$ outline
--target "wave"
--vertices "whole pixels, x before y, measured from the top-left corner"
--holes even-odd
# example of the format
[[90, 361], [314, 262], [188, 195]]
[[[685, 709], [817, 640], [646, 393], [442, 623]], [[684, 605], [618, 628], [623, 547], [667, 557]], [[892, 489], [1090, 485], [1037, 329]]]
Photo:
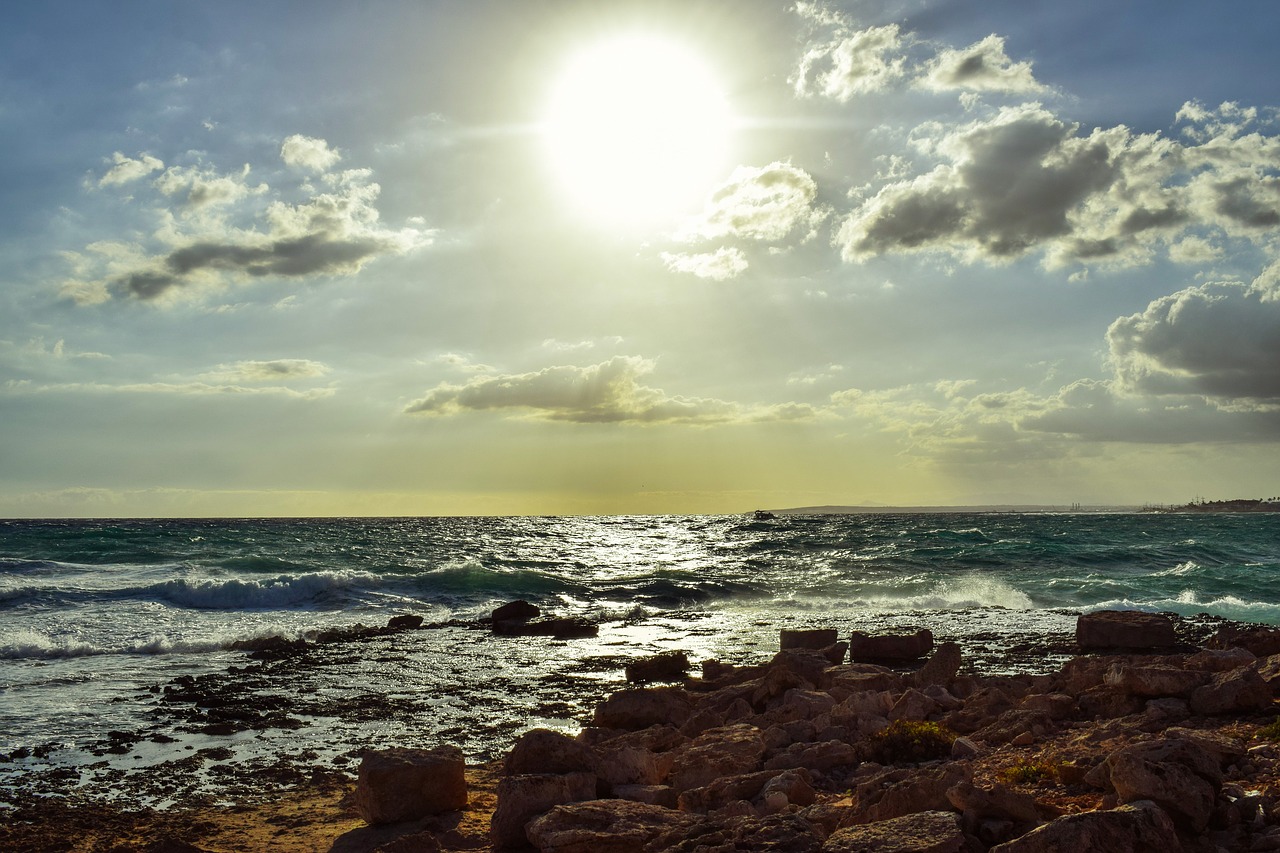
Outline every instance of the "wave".
[[116, 645], [102, 645], [71, 637], [53, 637], [34, 630], [18, 630], [0, 635], [0, 659], [7, 660], [35, 659], [44, 660], [76, 658], [111, 655], [140, 655], [153, 656], [171, 654], [198, 654], [224, 650], [230, 646], [231, 640], [217, 639], [182, 640], [156, 634], [135, 642]]
[[347, 571], [323, 571], [291, 576], [284, 575], [262, 580], [228, 579], [174, 579], [131, 590], [122, 591], [136, 596], [159, 598], [173, 604], [194, 609], [231, 610], [279, 609], [320, 603], [325, 600], [340, 604], [342, 594], [360, 590], [370, 590], [380, 586], [384, 578], [367, 572]]
[[[841, 602], [844, 606], [886, 612], [900, 612], [910, 610], [960, 610], [996, 607], [1014, 610], [1032, 610], [1038, 607], [1029, 595], [1004, 581], [995, 578], [977, 575], [967, 575], [956, 578], [940, 580], [929, 589], [917, 592], [903, 591], [899, 594], [889, 592], [879, 595], [853, 597]], [[834, 604], [831, 593], [827, 592], [818, 599], [814, 593], [806, 594], [816, 605], [829, 608]]]

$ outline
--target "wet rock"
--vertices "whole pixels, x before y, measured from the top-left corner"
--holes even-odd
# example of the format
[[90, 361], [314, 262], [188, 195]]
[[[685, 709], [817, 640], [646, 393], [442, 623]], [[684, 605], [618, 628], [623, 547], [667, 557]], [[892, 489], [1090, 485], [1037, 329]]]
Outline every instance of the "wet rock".
[[492, 611], [491, 620], [495, 625], [500, 622], [523, 622], [538, 618], [541, 614], [540, 608], [524, 600], [517, 600], [504, 604]]
[[959, 853], [965, 845], [957, 814], [943, 810], [933, 810], [838, 830], [829, 837], [821, 848], [821, 853]]
[[528, 823], [526, 833], [528, 842], [544, 853], [634, 853], [641, 850], [659, 835], [688, 826], [695, 820], [692, 816], [658, 806], [627, 800], [596, 800], [559, 806]]
[[1174, 624], [1167, 616], [1133, 611], [1116, 611], [1112, 610], [1083, 614], [1077, 619], [1076, 634], [1077, 644], [1084, 650], [1109, 649], [1148, 649], [1173, 647], [1176, 643]]
[[922, 629], [911, 635], [869, 635], [862, 632], [853, 632], [850, 641], [850, 658], [858, 662], [901, 662], [915, 660], [928, 654], [933, 648], [933, 634], [927, 629]]
[[676, 687], [661, 687], [657, 688], [639, 688], [619, 691], [608, 697], [597, 709], [594, 716], [594, 725], [599, 727], [632, 730], [642, 729], [657, 724], [671, 724], [677, 726], [684, 724], [693, 713], [693, 701], [683, 689]]
[[403, 630], [410, 630], [420, 628], [424, 620], [422, 616], [411, 614], [405, 614], [392, 617], [388, 620], [387, 628], [394, 631]]
[[575, 772], [598, 772], [600, 762], [595, 752], [589, 747], [562, 733], [546, 729], [533, 729], [522, 735], [513, 746], [505, 758], [503, 767], [505, 775], [548, 774], [559, 774]]
[[396, 748], [365, 753], [359, 769], [355, 797], [356, 810], [370, 825], [415, 820], [428, 815], [465, 808], [467, 801], [467, 788], [462, 752], [453, 746], [433, 750], [403, 749]]
[[780, 634], [780, 649], [784, 650], [799, 648], [821, 650], [834, 645], [838, 642], [838, 629], [831, 629], [781, 629]]
[[1136, 851], [1179, 851], [1182, 847], [1169, 816], [1157, 805], [1148, 801], [1138, 801], [1115, 809], [1094, 811], [1060, 817], [1014, 840], [992, 847], [990, 853], [1060, 853], [1064, 851], [1087, 851], [1091, 853], [1132, 853]]
[[555, 806], [595, 799], [597, 778], [589, 773], [558, 774], [535, 774], [503, 777], [497, 785], [497, 804], [491, 820], [490, 838], [496, 850], [526, 847], [529, 841], [526, 835], [526, 825], [535, 818], [546, 813]]
[[1222, 649], [1241, 648], [1249, 651], [1258, 658], [1263, 658], [1280, 653], [1280, 629], [1263, 627], [1248, 627], [1237, 624], [1227, 624], [1220, 627], [1206, 645], [1211, 649]]
[[682, 652], [669, 652], [643, 659], [627, 665], [625, 669], [626, 680], [631, 683], [642, 683], [656, 681], [681, 681], [685, 678], [690, 666], [687, 656]]
[[529, 620], [494, 620], [493, 625], [494, 633], [506, 636], [548, 636], [558, 639], [573, 639], [598, 636], [599, 626], [582, 617], [555, 617]]

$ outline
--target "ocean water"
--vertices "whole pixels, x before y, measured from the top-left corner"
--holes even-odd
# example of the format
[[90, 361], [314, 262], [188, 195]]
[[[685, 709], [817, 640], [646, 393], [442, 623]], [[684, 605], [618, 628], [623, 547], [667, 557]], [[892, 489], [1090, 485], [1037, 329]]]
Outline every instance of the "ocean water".
[[[841, 632], [931, 628], [939, 638], [960, 641], [970, 667], [997, 671], [1014, 647], [1034, 650], [1018, 665], [1052, 667], [1059, 659], [1033, 652], [1046, 637], [1068, 637], [1079, 612], [1121, 607], [1280, 625], [1280, 514], [990, 514], [739, 517], [459, 518], [216, 520], [0, 520], [0, 788], [55, 777], [63, 784], [125, 786], [130, 777], [214, 748], [217, 760], [200, 761], [199, 784], [212, 791], [235, 773], [207, 771], [286, 757], [347, 770], [361, 747], [455, 743], [477, 761], [498, 754], [519, 732], [538, 724], [574, 731], [601, 697], [622, 685], [625, 662], [660, 651], [684, 650], [692, 660], [764, 661], [775, 651], [780, 627], [836, 627]], [[552, 614], [587, 617], [599, 625], [599, 637], [570, 640], [493, 637], [480, 622], [496, 605], [515, 599], [529, 600]], [[313, 640], [325, 630], [382, 625], [400, 613], [422, 615], [425, 629], [327, 646], [296, 660], [257, 665], [232, 644], [273, 636]], [[206, 731], [208, 698], [184, 704], [175, 698], [192, 678], [250, 705], [282, 709], [286, 722], [218, 735]]]

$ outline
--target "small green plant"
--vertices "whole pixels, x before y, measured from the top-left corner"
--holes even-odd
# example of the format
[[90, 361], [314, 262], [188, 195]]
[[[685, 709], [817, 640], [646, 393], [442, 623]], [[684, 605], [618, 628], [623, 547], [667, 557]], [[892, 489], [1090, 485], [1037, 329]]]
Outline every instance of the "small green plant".
[[1254, 740], [1260, 740], [1274, 742], [1280, 741], [1280, 716], [1275, 721], [1267, 725], [1260, 728], [1254, 735]]
[[1059, 763], [1044, 761], [1021, 761], [999, 771], [999, 778], [1006, 784], [1032, 784], [1047, 780], [1052, 780], [1056, 781], [1059, 777]]
[[938, 722], [899, 720], [869, 738], [868, 758], [882, 764], [915, 763], [949, 757], [957, 734]]

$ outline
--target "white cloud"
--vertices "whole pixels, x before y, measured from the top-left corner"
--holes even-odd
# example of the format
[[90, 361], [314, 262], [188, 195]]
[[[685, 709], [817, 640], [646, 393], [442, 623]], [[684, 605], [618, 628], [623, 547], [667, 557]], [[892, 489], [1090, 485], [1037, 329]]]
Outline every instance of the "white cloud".
[[812, 224], [816, 213], [813, 207], [817, 192], [816, 182], [805, 171], [787, 162], [776, 161], [764, 167], [737, 166], [724, 183], [712, 193], [702, 213], [682, 229], [681, 236], [687, 240], [711, 240], [728, 237], [765, 242], [779, 242], [799, 226]]
[[1030, 62], [1013, 62], [1005, 52], [1005, 39], [993, 34], [966, 48], [941, 50], [929, 64], [921, 80], [922, 86], [936, 90], [973, 90], [1024, 94], [1042, 91], [1044, 87], [1034, 79]]
[[[327, 192], [304, 187], [311, 195], [293, 203], [278, 193], [265, 209], [246, 200], [269, 192], [267, 185], [248, 186], [249, 166], [225, 176], [208, 169], [172, 168], [155, 181], [157, 229], [141, 242], [98, 241], [81, 252], [64, 253], [73, 271], [62, 287], [62, 295], [81, 304], [97, 304], [115, 296], [164, 301], [192, 291], [271, 278], [299, 279], [353, 274], [378, 257], [401, 255], [432, 243], [434, 231], [412, 226], [395, 230], [382, 226], [376, 204], [380, 189], [368, 170], [349, 170], [321, 175]], [[167, 206], [175, 198], [178, 216]]]
[[821, 96], [844, 102], [857, 95], [875, 92], [886, 88], [905, 77], [907, 39], [896, 24], [858, 29], [845, 20], [812, 4], [800, 3], [796, 7], [801, 16], [822, 30], [825, 37], [806, 48], [790, 81], [797, 95], [803, 97]]
[[440, 416], [454, 415], [467, 411], [518, 410], [541, 419], [579, 423], [624, 423], [647, 424], [674, 423], [701, 425], [770, 420], [805, 420], [817, 415], [811, 407], [794, 404], [751, 408], [715, 399], [674, 396], [643, 384], [640, 378], [652, 372], [656, 365], [653, 360], [632, 356], [618, 356], [604, 362], [583, 367], [555, 366], [528, 373], [477, 377], [464, 384], [441, 383], [405, 408], [406, 413]]
[[338, 163], [341, 159], [341, 155], [337, 150], [329, 148], [327, 140], [309, 137], [299, 134], [295, 134], [286, 138], [282, 144], [280, 154], [282, 160], [287, 166], [324, 173]]
[[141, 179], [154, 172], [164, 168], [163, 162], [159, 159], [148, 154], [140, 154], [137, 159], [130, 158], [118, 151], [113, 154], [113, 166], [98, 181], [98, 187], [117, 186]]
[[736, 247], [719, 247], [714, 252], [700, 253], [662, 253], [661, 257], [668, 269], [675, 272], [692, 274], [700, 278], [722, 281], [734, 278], [746, 270], [749, 266], [745, 253]]

